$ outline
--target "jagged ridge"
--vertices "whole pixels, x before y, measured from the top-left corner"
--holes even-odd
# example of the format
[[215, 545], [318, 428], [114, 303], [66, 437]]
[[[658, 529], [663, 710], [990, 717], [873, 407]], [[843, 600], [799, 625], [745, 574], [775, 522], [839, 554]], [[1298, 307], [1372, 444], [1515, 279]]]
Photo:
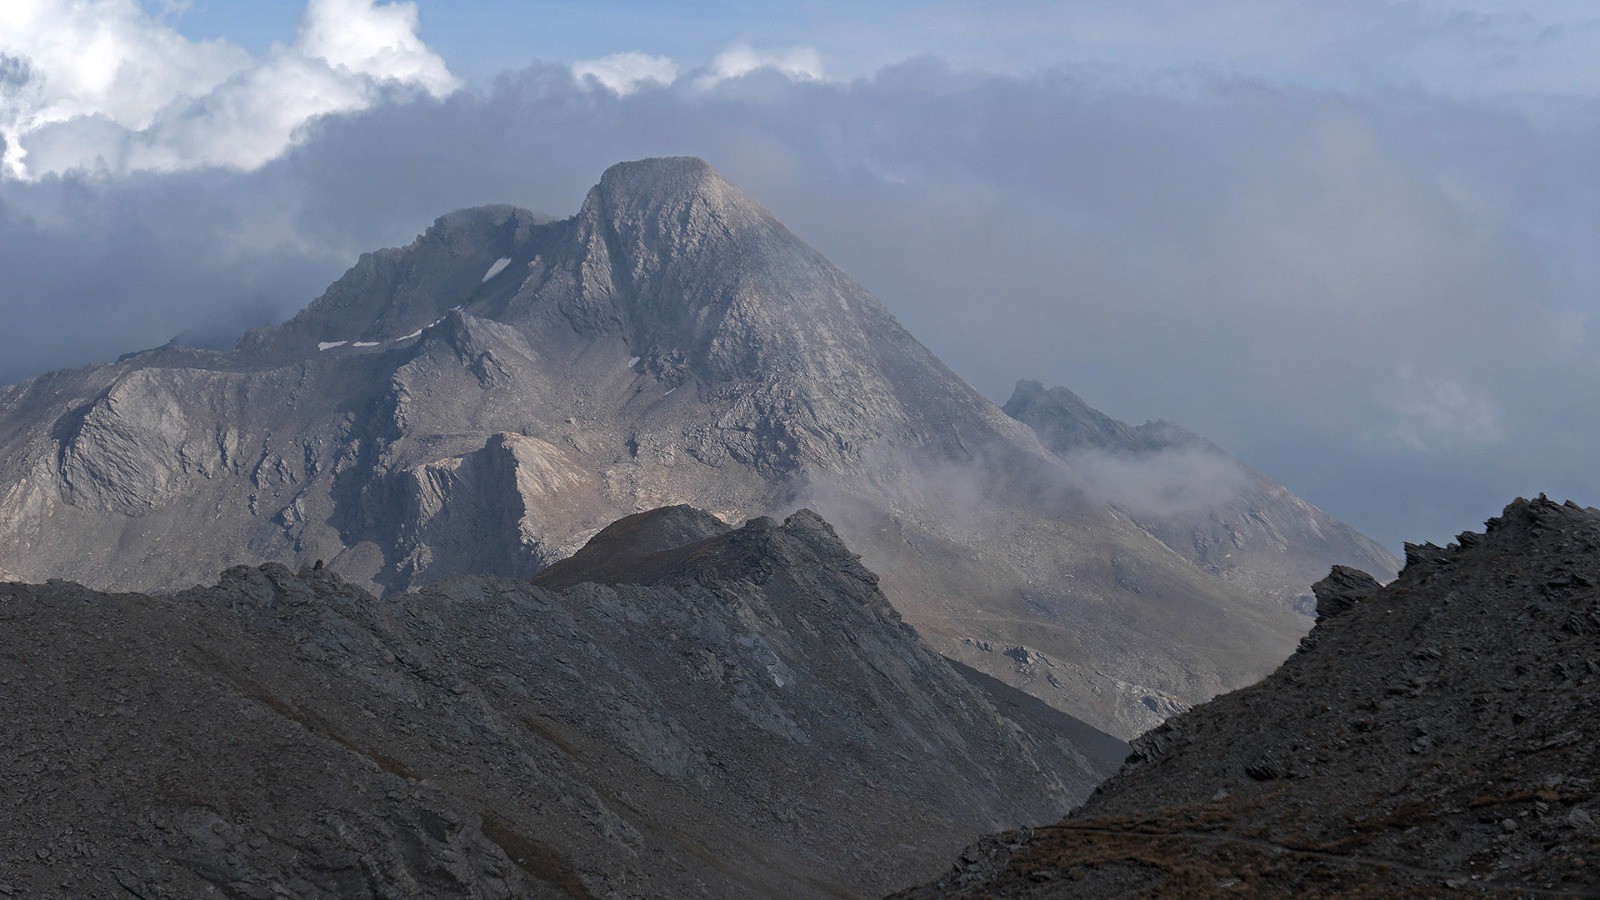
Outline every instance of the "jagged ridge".
[[[0, 789], [24, 814], [0, 824], [5, 890], [25, 894], [192, 896], [218, 890], [233, 896], [828, 896], [872, 894], [934, 869], [973, 829], [1049, 816], [1083, 797], [1126, 747], [1103, 736], [1075, 744], [1084, 727], [1002, 685], [971, 682], [923, 644], [889, 607], [871, 576], [821, 519], [808, 512], [719, 531], [705, 513], [679, 508], [636, 516], [586, 548], [587, 564], [614, 577], [555, 589], [477, 575], [379, 601], [324, 568], [234, 567], [215, 585], [164, 597], [100, 593], [67, 583], [0, 586], [1, 722]], [[665, 552], [673, 564], [632, 568]]]
[[1517, 895], [1596, 896], [1600, 836], [1600, 511], [1540, 499], [1514, 501], [1482, 534], [1464, 533], [1451, 546], [1407, 545], [1407, 566], [1396, 581], [1381, 588], [1357, 572], [1337, 571], [1317, 588], [1325, 614], [1296, 654], [1266, 681], [1198, 707], [1139, 738], [1129, 763], [1080, 810], [1058, 825], [999, 836], [969, 851], [945, 881], [905, 896], [1034, 897], [1072, 892], [1096, 897], [1233, 892], [1262, 896], [1432, 895], [1472, 889]]

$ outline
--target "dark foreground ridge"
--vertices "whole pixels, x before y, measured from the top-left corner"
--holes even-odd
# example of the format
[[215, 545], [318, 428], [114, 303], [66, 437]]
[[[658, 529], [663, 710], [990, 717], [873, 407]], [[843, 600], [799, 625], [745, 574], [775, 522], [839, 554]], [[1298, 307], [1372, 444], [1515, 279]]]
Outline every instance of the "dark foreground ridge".
[[65, 582], [0, 587], [0, 790], [11, 812], [0, 818], [0, 895], [24, 897], [626, 897], [865, 896], [934, 874], [975, 832], [1060, 816], [1112, 770], [1126, 747], [1001, 684], [974, 681], [930, 650], [888, 605], [872, 576], [820, 518], [807, 511], [731, 529], [707, 514], [681, 506], [633, 516], [600, 533], [576, 559], [559, 591], [508, 578], [470, 576], [380, 600], [321, 568], [233, 567], [217, 585], [166, 596], [103, 593]]
[[1344, 896], [1600, 896], [1600, 537], [1600, 511], [1540, 499], [1515, 501], [1480, 534], [1464, 533], [1449, 547], [1407, 545], [1407, 565], [1397, 581], [1382, 587], [1352, 570], [1339, 569], [1316, 587], [1322, 619], [1295, 655], [1266, 680], [1180, 715], [1134, 741], [1135, 755], [1084, 807], [1057, 825], [996, 835], [967, 850], [944, 880], [900, 897]]

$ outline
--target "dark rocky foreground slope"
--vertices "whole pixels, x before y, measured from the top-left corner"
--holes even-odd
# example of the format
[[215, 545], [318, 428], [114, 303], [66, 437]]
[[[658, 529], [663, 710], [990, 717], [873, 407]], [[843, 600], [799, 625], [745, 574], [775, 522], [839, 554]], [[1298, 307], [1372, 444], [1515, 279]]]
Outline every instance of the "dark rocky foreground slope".
[[1465, 533], [1451, 547], [1407, 546], [1407, 565], [1397, 581], [1384, 587], [1354, 570], [1337, 570], [1317, 587], [1323, 618], [1295, 655], [1267, 680], [1184, 713], [1135, 741], [1135, 756], [1081, 809], [1059, 824], [989, 838], [968, 850], [947, 878], [905, 897], [1342, 896], [1600, 896], [1600, 512], [1541, 499], [1515, 502], [1481, 534]]
[[681, 507], [637, 515], [605, 530], [571, 561], [547, 570], [542, 585], [474, 576], [379, 600], [323, 569], [231, 568], [217, 585], [164, 597], [101, 593], [69, 583], [0, 586], [0, 894], [25, 897], [626, 897], [863, 896], [934, 873], [973, 832], [1059, 815], [1116, 766], [1127, 746], [1000, 684], [955, 669], [903, 625], [858, 560], [812, 512], [731, 529], [707, 514]]
[[[526, 578], [573, 551], [605, 524], [637, 511], [685, 501], [734, 521], [806, 507], [820, 510], [883, 577], [888, 597], [934, 647], [1123, 736], [1139, 733], [1171, 711], [1259, 678], [1280, 662], [1310, 623], [1276, 596], [1198, 565], [1085, 487], [1085, 478], [920, 346], [871, 295], [699, 159], [652, 159], [611, 167], [572, 218], [553, 222], [507, 206], [464, 210], [444, 217], [408, 247], [371, 252], [290, 323], [246, 333], [228, 353], [170, 346], [0, 389], [0, 566], [34, 582], [60, 576], [105, 589], [171, 590], [199, 582], [232, 565], [276, 561], [295, 568], [320, 558], [349, 581], [384, 594], [467, 573]], [[1306, 549], [1319, 571], [1333, 563], [1368, 564], [1333, 546]]]

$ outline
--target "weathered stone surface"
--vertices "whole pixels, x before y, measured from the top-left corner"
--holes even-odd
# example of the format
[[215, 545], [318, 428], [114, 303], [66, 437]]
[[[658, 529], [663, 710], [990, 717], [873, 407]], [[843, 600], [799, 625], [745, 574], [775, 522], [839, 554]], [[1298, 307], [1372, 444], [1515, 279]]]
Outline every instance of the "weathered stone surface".
[[1356, 604], [1373, 596], [1380, 590], [1381, 586], [1373, 577], [1365, 572], [1346, 566], [1334, 565], [1328, 576], [1311, 586], [1317, 602], [1316, 612], [1318, 620], [1345, 613]]
[[1518, 896], [1593, 896], [1600, 835], [1591, 825], [1600, 810], [1600, 590], [1600, 511], [1540, 499], [1514, 501], [1481, 535], [1471, 535], [1449, 548], [1421, 547], [1394, 583], [1375, 589], [1356, 573], [1335, 572], [1336, 600], [1353, 585], [1363, 598], [1321, 620], [1298, 652], [1264, 682], [1205, 703], [1138, 739], [1128, 763], [1079, 810], [1058, 824], [988, 838], [964, 853], [944, 879], [904, 897], [1189, 896], [1430, 896], [1469, 891]]
[[595, 577], [556, 590], [510, 579], [473, 575], [379, 600], [323, 568], [235, 567], [214, 586], [163, 596], [100, 593], [69, 583], [0, 586], [0, 788], [14, 812], [0, 817], [0, 873], [18, 896], [463, 896], [747, 897], [866, 896], [935, 872], [974, 832], [1060, 815], [1117, 765], [1127, 746], [1005, 685], [956, 669], [902, 623], [861, 563], [812, 512], [727, 529], [702, 512], [678, 508], [643, 514], [598, 537], [581, 555]]
[[[816, 507], [864, 554], [899, 610], [939, 650], [1126, 737], [1157, 723], [1166, 714], [1260, 677], [1290, 651], [1310, 621], [1217, 563], [1227, 551], [1179, 557], [1152, 531], [1085, 489], [1081, 474], [945, 367], [899, 326], [878, 301], [699, 159], [663, 159], [622, 164], [607, 171], [573, 218], [553, 222], [504, 206], [450, 213], [409, 246], [370, 253], [290, 323], [249, 333], [227, 354], [170, 346], [0, 390], [0, 565], [34, 581], [63, 576], [102, 588], [179, 590], [232, 565], [275, 561], [294, 568], [317, 561], [374, 592], [393, 593], [466, 572], [525, 577], [570, 554], [607, 523], [642, 510], [686, 502], [734, 521]], [[1029, 665], [980, 647], [1029, 646], [1052, 665]]]

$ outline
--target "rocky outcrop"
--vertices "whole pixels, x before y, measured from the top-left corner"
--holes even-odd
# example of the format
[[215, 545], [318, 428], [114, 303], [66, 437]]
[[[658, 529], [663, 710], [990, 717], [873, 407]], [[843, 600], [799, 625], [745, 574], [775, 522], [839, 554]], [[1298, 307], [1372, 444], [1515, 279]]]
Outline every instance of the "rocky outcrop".
[[955, 670], [900, 621], [865, 568], [820, 518], [807, 511], [730, 530], [702, 512], [680, 508], [642, 514], [603, 532], [579, 556], [593, 577], [555, 589], [503, 578], [469, 576], [380, 600], [316, 565], [295, 573], [280, 565], [230, 568], [217, 585], [162, 597], [101, 593], [69, 583], [0, 586], [1, 790], [22, 814], [0, 817], [0, 886], [18, 896], [347, 896], [582, 897], [865, 896], [934, 872], [976, 827], [1001, 827], [1049, 816], [1082, 799], [1127, 747], [1004, 685]]
[[1093, 492], [1118, 508], [1173, 551], [1238, 588], [1266, 597], [1308, 616], [1316, 611], [1310, 585], [1332, 565], [1353, 565], [1387, 579], [1399, 569], [1399, 561], [1384, 548], [1291, 493], [1287, 488], [1249, 467], [1209, 441], [1171, 422], [1157, 421], [1134, 427], [1100, 413], [1064, 387], [1045, 388], [1037, 381], [1021, 381], [1003, 409], [1035, 431], [1045, 446], [1073, 466]]
[[1356, 604], [1370, 598], [1380, 590], [1381, 585], [1368, 573], [1350, 567], [1337, 565], [1332, 567], [1329, 576], [1311, 586], [1317, 602], [1316, 613], [1318, 620], [1345, 613]]
[[[320, 559], [349, 581], [387, 595], [470, 572], [523, 578], [572, 553], [606, 524], [639, 511], [686, 502], [734, 522], [816, 507], [862, 552], [898, 609], [938, 650], [1126, 737], [1158, 723], [1166, 713], [1259, 678], [1288, 653], [1310, 622], [1240, 575], [1231, 539], [1206, 531], [1206, 554], [1173, 555], [1177, 540], [1094, 493], [1092, 481], [947, 369], [870, 295], [704, 162], [685, 158], [630, 162], [608, 169], [573, 218], [554, 222], [505, 206], [447, 214], [407, 247], [371, 252], [288, 324], [246, 333], [230, 353], [166, 346], [107, 365], [47, 375], [0, 393], [0, 565], [30, 579], [71, 578], [99, 588], [177, 590], [234, 565], [275, 561], [295, 569]], [[1308, 534], [1283, 525], [1269, 541], [1241, 532], [1248, 548], [1291, 549]], [[1302, 593], [1327, 561], [1363, 562], [1329, 552], [1315, 573], [1291, 573]], [[1009, 647], [1029, 647], [1031, 663], [1004, 654]]]
[[538, 438], [503, 433], [491, 436], [482, 449], [457, 457], [427, 463], [392, 475], [394, 483], [374, 492], [381, 497], [398, 499], [398, 509], [379, 509], [368, 512], [376, 528], [393, 527], [390, 546], [406, 553], [395, 574], [398, 583], [408, 583], [424, 571], [433, 579], [466, 574], [487, 574], [526, 578], [560, 558], [574, 536], [567, 533], [550, 534], [542, 525], [554, 517], [567, 522], [598, 506], [599, 480], [566, 451]]
[[722, 536], [732, 529], [716, 517], [686, 504], [627, 516], [602, 530], [574, 555], [547, 568], [539, 574], [536, 583], [549, 589], [560, 590], [585, 582], [615, 584], [652, 575], [662, 568], [679, 563], [682, 548]]
[[1232, 893], [1254, 896], [1424, 896], [1452, 894], [1595, 896], [1600, 838], [1600, 511], [1540, 499], [1514, 501], [1482, 534], [1464, 533], [1450, 547], [1416, 546], [1398, 580], [1380, 588], [1351, 570], [1336, 571], [1317, 592], [1330, 605], [1298, 652], [1264, 682], [1201, 705], [1136, 740], [1129, 762], [1079, 810], [1059, 824], [998, 835], [970, 848], [942, 881], [902, 897], [1193, 896]]

